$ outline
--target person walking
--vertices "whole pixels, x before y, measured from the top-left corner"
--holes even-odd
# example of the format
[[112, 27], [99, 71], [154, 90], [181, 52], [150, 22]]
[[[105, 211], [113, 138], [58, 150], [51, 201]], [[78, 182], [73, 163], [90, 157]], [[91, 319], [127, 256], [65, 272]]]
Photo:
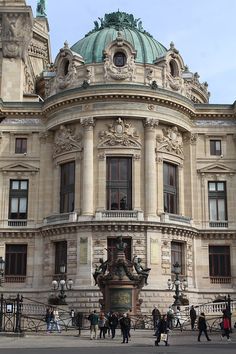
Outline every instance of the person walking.
[[169, 308], [167, 312], [167, 317], [168, 327], [171, 331], [173, 328], [174, 312], [172, 306], [169, 306]]
[[95, 309], [94, 312], [89, 315], [88, 319], [90, 322], [90, 337], [91, 341], [93, 339], [97, 339], [98, 331], [98, 323], [99, 317]]
[[199, 331], [198, 336], [198, 340], [200, 343], [200, 338], [203, 331], [206, 337], [207, 341], [211, 341], [211, 340], [208, 335], [207, 330], [207, 328], [205, 316], [204, 312], [202, 312], [199, 317], [198, 320], [198, 329]]
[[155, 305], [152, 311], [153, 325], [154, 330], [156, 330], [158, 321], [160, 320], [161, 316], [160, 312], [156, 306]]
[[122, 343], [128, 343], [129, 339], [129, 332], [131, 324], [130, 318], [129, 317], [128, 318], [126, 313], [124, 313], [122, 318], [120, 320], [120, 325], [123, 337], [123, 339]]
[[180, 308], [178, 305], [175, 313], [175, 327], [176, 329], [179, 325], [182, 332], [181, 318], [181, 315]]
[[231, 341], [230, 336], [230, 321], [229, 317], [228, 317], [226, 312], [223, 312], [222, 325], [222, 330], [223, 332], [221, 336], [221, 339], [226, 336], [227, 337], [227, 341]]
[[116, 330], [118, 323], [118, 318], [116, 314], [117, 313], [111, 313], [111, 314], [108, 319], [110, 330], [111, 328], [111, 337], [112, 335], [111, 339], [114, 339], [115, 338]]
[[60, 320], [59, 313], [57, 309], [54, 309], [53, 312], [49, 327], [48, 332], [52, 333], [52, 332], [56, 326], [56, 329], [58, 333], [61, 333], [60, 322], [59, 324]]
[[53, 311], [52, 307], [48, 307], [46, 310], [45, 320], [47, 327], [46, 326], [47, 333], [51, 333], [50, 332], [51, 323], [53, 322]]
[[190, 311], [191, 328], [193, 331], [194, 329], [194, 328], [197, 316], [196, 311], [194, 308], [194, 307], [192, 304]]
[[156, 333], [155, 334], [157, 338], [155, 342], [155, 346], [159, 346], [160, 341], [163, 340], [165, 344], [165, 346], [168, 346], [168, 334], [169, 328], [168, 326], [167, 315], [163, 315], [161, 319], [159, 321], [157, 325]]
[[105, 339], [105, 337], [107, 329], [106, 325], [107, 319], [105, 316], [105, 315], [102, 311], [99, 316], [98, 322], [98, 326], [100, 330], [100, 334], [99, 335], [100, 339]]

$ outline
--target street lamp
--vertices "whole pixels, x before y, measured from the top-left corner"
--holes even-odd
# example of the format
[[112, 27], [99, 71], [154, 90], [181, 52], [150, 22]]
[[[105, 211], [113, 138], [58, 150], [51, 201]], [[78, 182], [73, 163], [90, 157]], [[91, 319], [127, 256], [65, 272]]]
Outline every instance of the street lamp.
[[4, 279], [5, 267], [5, 262], [3, 258], [1, 256], [0, 259], [0, 285], [1, 287]]
[[66, 270], [66, 266], [64, 264], [60, 266], [60, 273], [62, 274], [62, 278], [58, 280], [54, 279], [52, 282], [52, 286], [54, 290], [55, 291], [59, 290], [58, 298], [60, 303], [60, 305], [66, 305], [66, 301], [65, 300], [67, 296], [65, 295], [66, 290], [71, 290], [73, 286], [73, 280], [71, 279], [66, 280], [64, 279], [64, 275]]
[[188, 284], [186, 279], [185, 279], [181, 282], [179, 278], [179, 275], [181, 271], [181, 267], [179, 263], [177, 261], [173, 266], [174, 268], [174, 270], [175, 278], [173, 282], [170, 278], [167, 282], [168, 288], [170, 290], [176, 289], [175, 290], [175, 295], [173, 296], [175, 300], [173, 304], [173, 306], [179, 306], [181, 305], [180, 296], [180, 290], [184, 290], [187, 288]]

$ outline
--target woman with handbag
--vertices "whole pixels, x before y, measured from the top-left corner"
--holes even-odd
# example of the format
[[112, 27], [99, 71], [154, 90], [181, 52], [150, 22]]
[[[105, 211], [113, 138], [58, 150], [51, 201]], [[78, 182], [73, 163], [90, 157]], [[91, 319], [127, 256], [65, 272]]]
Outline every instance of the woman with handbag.
[[167, 315], [163, 315], [161, 319], [160, 320], [157, 325], [157, 329], [155, 334], [157, 338], [155, 342], [155, 346], [159, 346], [160, 341], [163, 341], [165, 344], [165, 346], [168, 346], [168, 333], [169, 329], [168, 326]]

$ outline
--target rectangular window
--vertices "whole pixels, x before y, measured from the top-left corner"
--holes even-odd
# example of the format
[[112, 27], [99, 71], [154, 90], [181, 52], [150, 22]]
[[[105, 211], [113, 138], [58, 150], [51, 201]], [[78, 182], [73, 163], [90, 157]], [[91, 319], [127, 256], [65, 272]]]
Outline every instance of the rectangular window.
[[169, 163], [164, 162], [163, 165], [163, 174], [164, 194], [164, 212], [175, 214], [177, 214], [178, 210], [177, 209], [177, 197], [178, 199], [177, 190], [177, 166], [174, 165]]
[[28, 180], [10, 180], [10, 185], [9, 206], [9, 219], [27, 219], [28, 199]]
[[209, 217], [210, 221], [226, 221], [227, 219], [227, 209], [226, 188], [226, 183], [224, 182], [208, 182], [208, 190], [209, 210]]
[[220, 156], [222, 153], [221, 144], [221, 140], [210, 140], [210, 155], [215, 155]]
[[209, 246], [209, 270], [210, 276], [215, 277], [229, 277], [231, 276], [230, 257], [230, 247], [228, 246]]
[[107, 210], [132, 210], [132, 159], [125, 157], [107, 157], [107, 179], [106, 183], [107, 195]]
[[27, 153], [27, 139], [25, 138], [16, 138], [15, 141], [15, 153], [20, 154]]
[[55, 242], [55, 274], [62, 274], [61, 271], [61, 267], [64, 266], [65, 266], [65, 274], [67, 271], [67, 241], [61, 241], [59, 242]]
[[60, 213], [66, 213], [74, 211], [75, 186], [75, 163], [73, 160], [72, 162], [66, 163], [61, 165], [61, 174], [60, 195]]
[[[117, 242], [117, 238], [112, 238], [112, 237], [107, 239], [107, 248], [108, 252], [107, 254], [107, 258], [109, 261], [109, 262], [115, 259], [115, 257], [117, 250], [117, 245], [116, 247]], [[131, 262], [132, 256], [132, 241], [131, 237], [122, 237], [122, 240], [125, 244], [126, 243], [125, 251], [126, 259], [130, 260]]]
[[23, 244], [6, 244], [6, 256], [5, 275], [8, 276], [26, 276], [27, 260], [27, 245]]
[[184, 275], [185, 271], [184, 262], [184, 243], [174, 241], [172, 242], [171, 243], [171, 270], [173, 274], [174, 272], [174, 264], [177, 263], [180, 265], [181, 269], [181, 270], [180, 274]]

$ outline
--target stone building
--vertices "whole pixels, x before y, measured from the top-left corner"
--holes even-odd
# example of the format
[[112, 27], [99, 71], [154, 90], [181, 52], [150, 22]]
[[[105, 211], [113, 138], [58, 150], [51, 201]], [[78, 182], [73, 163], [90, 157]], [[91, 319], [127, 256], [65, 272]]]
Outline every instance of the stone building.
[[236, 105], [209, 104], [208, 84], [199, 82], [199, 75], [190, 71], [172, 42], [168, 50], [143, 29], [142, 22], [123, 12], [106, 14], [92, 30], [70, 48], [66, 42], [51, 64], [48, 23], [44, 9], [38, 6], [36, 19], [24, 0], [0, 0], [1, 41], [0, 62], [0, 255], [5, 261], [5, 271], [1, 291], [6, 294], [20, 292], [29, 297], [46, 301], [52, 292], [51, 281], [59, 275], [62, 264], [65, 269], [65, 276], [73, 280], [73, 290], [67, 293], [68, 304], [85, 311], [97, 308], [101, 295], [92, 274], [100, 258], [106, 259], [112, 255], [115, 239], [121, 235], [127, 244], [127, 256], [130, 260], [135, 256], [141, 257], [144, 266], [151, 268], [148, 283], [142, 290], [142, 312], [150, 312], [154, 304], [164, 309], [173, 302], [173, 292], [167, 290], [167, 280], [174, 277], [173, 265], [177, 260], [181, 267], [180, 278], [188, 280], [188, 288], [184, 293], [191, 303], [205, 303], [226, 294], [235, 295], [236, 285], [236, 156]]

